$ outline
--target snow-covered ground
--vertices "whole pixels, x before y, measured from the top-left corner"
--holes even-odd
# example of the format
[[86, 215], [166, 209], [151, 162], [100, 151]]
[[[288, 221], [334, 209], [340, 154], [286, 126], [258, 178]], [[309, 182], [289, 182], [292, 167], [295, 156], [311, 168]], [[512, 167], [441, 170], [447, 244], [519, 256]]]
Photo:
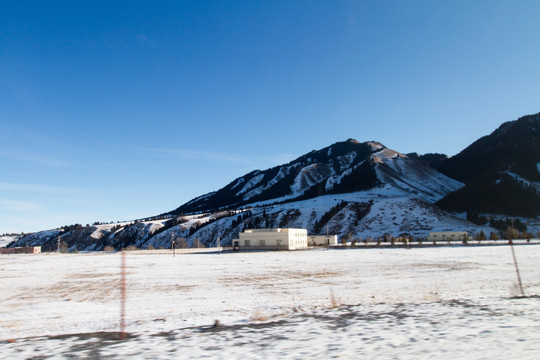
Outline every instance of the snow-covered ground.
[[22, 358], [190, 358], [197, 357], [220, 358], [394, 358], [405, 359], [434, 358], [537, 359], [540, 353], [540, 270], [537, 264], [540, 253], [540, 245], [524, 245], [514, 247], [527, 297], [519, 297], [511, 248], [506, 246], [325, 250], [182, 255], [127, 253], [127, 339], [118, 340], [120, 309], [120, 254], [78, 254], [0, 255], [0, 357], [13, 359]]

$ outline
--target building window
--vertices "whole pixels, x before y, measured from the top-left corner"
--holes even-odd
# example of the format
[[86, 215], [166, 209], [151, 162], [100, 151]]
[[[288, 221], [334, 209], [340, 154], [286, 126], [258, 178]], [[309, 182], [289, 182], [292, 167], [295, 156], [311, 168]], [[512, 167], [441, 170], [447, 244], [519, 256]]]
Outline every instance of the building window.
[[250, 240], [245, 240], [245, 246], [248, 247], [250, 246]]
[[265, 246], [265, 240], [260, 240], [260, 246]]
[[283, 240], [277, 240], [277, 246], [282, 246], [283, 244]]

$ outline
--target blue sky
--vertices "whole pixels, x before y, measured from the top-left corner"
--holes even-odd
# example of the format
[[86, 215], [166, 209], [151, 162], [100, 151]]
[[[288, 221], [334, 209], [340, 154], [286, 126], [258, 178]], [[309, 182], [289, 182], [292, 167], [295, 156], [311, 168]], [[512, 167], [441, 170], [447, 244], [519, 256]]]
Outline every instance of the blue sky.
[[217, 189], [249, 171], [278, 165], [308, 152], [352, 137], [360, 141], [376, 140], [400, 152], [456, 154], [478, 138], [495, 130], [501, 123], [540, 111], [540, 33], [537, 26], [540, 13], [539, 1], [306, 1], [6, 1], [0, 2], [0, 8], [0, 233], [29, 232], [70, 224], [134, 219], [169, 211], [197, 196]]

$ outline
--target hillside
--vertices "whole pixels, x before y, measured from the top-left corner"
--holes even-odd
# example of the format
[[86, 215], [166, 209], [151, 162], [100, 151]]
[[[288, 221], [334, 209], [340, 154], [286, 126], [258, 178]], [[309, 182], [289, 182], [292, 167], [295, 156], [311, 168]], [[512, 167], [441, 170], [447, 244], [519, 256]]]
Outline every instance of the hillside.
[[465, 183], [465, 187], [449, 195], [437, 203], [438, 206], [451, 211], [460, 211], [475, 210], [486, 213], [490, 213], [529, 217], [536, 217], [540, 215], [540, 113], [522, 117], [517, 120], [504, 123], [491, 134], [476, 141], [457, 155], [440, 161], [435, 167], [442, 173]]
[[369, 155], [376, 151], [379, 145], [375, 143], [361, 143], [350, 139], [332, 145], [317, 151], [313, 151], [294, 160], [287, 164], [264, 170], [256, 170], [236, 179], [218, 191], [203, 195], [192, 200], [169, 213], [173, 215], [184, 213], [203, 212], [214, 211], [221, 208], [232, 208], [241, 207], [251, 203], [284, 201], [303, 198], [310, 198], [330, 193], [343, 193], [371, 188], [377, 185], [377, 181], [373, 168], [369, 163]]
[[393, 188], [413, 193], [430, 201], [435, 201], [460, 187], [459, 183], [437, 172], [423, 162], [389, 149], [377, 142], [366, 142], [362, 143], [350, 139], [319, 150], [308, 153], [287, 164], [262, 171], [257, 170], [236, 179], [220, 190], [198, 197], [181, 206], [166, 215], [175, 215], [186, 213], [215, 211], [219, 209], [232, 209], [254, 204], [266, 204], [309, 199], [328, 194], [343, 194], [372, 189], [389, 185]]

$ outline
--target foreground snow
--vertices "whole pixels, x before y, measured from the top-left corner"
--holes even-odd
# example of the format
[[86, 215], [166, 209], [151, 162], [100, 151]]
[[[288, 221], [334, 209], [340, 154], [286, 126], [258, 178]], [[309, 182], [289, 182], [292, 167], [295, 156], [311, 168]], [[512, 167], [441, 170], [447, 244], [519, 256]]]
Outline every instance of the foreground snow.
[[120, 304], [120, 254], [43, 255], [13, 255], [1, 257], [0, 353], [7, 358], [24, 358], [44, 356], [124, 358], [131, 355], [141, 358], [187, 358], [208, 356], [214, 358], [354, 357], [379, 358], [454, 358], [460, 356], [471, 358], [536, 358], [540, 352], [540, 298], [539, 267], [540, 245], [515, 246], [527, 298], [517, 298], [516, 277], [509, 246], [398, 249], [315, 250], [311, 251], [189, 255], [127, 254], [127, 340], [120, 341], [117, 336]]

